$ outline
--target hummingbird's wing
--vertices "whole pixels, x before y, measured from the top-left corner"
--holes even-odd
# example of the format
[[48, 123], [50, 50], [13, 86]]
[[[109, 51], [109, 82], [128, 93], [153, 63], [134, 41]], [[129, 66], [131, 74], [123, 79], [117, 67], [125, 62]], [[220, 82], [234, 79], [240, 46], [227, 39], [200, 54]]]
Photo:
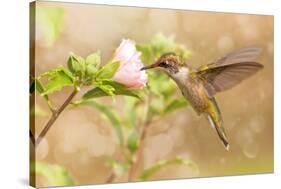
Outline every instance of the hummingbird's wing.
[[231, 88], [238, 84], [243, 80], [252, 75], [262, 68], [264, 66], [254, 61], [262, 50], [259, 48], [245, 48], [231, 53], [219, 59], [213, 63], [205, 65], [200, 67], [195, 71], [194, 75], [203, 81], [205, 87], [210, 97], [214, 96], [218, 92], [223, 91]]

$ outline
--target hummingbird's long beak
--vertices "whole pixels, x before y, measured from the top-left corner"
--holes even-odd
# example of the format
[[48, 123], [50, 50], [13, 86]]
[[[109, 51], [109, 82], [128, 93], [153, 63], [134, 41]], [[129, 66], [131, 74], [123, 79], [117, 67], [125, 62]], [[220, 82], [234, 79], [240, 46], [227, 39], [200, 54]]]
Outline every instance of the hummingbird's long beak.
[[141, 71], [154, 68], [157, 67], [157, 64], [153, 64], [143, 67], [140, 69]]

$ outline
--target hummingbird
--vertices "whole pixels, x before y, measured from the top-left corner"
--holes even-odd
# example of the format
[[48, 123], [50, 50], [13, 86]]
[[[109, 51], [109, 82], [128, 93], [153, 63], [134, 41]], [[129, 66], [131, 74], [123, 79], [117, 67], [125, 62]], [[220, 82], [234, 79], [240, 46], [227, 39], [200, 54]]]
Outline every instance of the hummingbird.
[[244, 48], [230, 53], [208, 64], [202, 65], [197, 68], [193, 68], [181, 59], [180, 56], [173, 52], [165, 53], [152, 64], [141, 68], [141, 70], [145, 70], [155, 68], [159, 68], [165, 72], [171, 79], [173, 79], [181, 91], [183, 96], [188, 100], [192, 108], [196, 111], [198, 115], [204, 115], [207, 119], [209, 123], [216, 131], [220, 140], [224, 146], [226, 150], [229, 150], [229, 141], [225, 131], [222, 116], [218, 105], [215, 98], [216, 93], [227, 90], [235, 86], [245, 79], [254, 74], [263, 68], [263, 65], [257, 62], [256, 59], [261, 52], [261, 48], [257, 48]]

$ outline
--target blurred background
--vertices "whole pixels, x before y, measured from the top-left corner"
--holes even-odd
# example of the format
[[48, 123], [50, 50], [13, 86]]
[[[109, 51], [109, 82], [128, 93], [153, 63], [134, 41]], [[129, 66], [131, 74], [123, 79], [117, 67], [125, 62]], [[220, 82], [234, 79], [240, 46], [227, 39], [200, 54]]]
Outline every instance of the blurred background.
[[[97, 50], [101, 50], [103, 63], [108, 61], [123, 38], [133, 39], [138, 43], [146, 43], [156, 34], [160, 32], [167, 36], [174, 36], [175, 41], [185, 45], [192, 51], [188, 63], [195, 67], [211, 62], [233, 50], [245, 47], [261, 47], [263, 51], [257, 62], [264, 64], [264, 69], [234, 88], [225, 92], [217, 94], [216, 98], [224, 119], [224, 123], [230, 142], [230, 151], [226, 151], [221, 144], [215, 132], [204, 117], [199, 117], [191, 107], [180, 109], [154, 122], [151, 126], [145, 141], [143, 162], [141, 166], [145, 168], [149, 167], [159, 160], [176, 156], [180, 156], [191, 160], [197, 164], [200, 172], [194, 171], [184, 166], [172, 166], [162, 169], [153, 176], [150, 180], [214, 176], [260, 173], [273, 171], [273, 28], [273, 16], [220, 13], [159, 9], [94, 5], [51, 2], [36, 2], [36, 8], [48, 10], [36, 15], [35, 76], [59, 65], [65, 65], [70, 52], [85, 56]], [[62, 166], [70, 173], [76, 184], [83, 184], [104, 183], [110, 172], [110, 168], [105, 165], [104, 160], [106, 156], [114, 156], [117, 152], [116, 137], [112, 128], [95, 109], [84, 107], [64, 111], [40, 145], [36, 150], [36, 160]], [[35, 120], [36, 128], [35, 134], [39, 135], [50, 115], [46, 103], [39, 94], [36, 98], [37, 111], [38, 115]], [[51, 98], [55, 106], [59, 106], [69, 94], [71, 89], [66, 88], [62, 92], [53, 94]], [[117, 97], [115, 103], [116, 108], [122, 112], [123, 103], [121, 98]], [[44, 186], [49, 184], [43, 177], [37, 176], [37, 184]], [[126, 176], [117, 178], [114, 182], [126, 182]], [[112, 98], [107, 98], [105, 102], [112, 103]], [[46, 14], [53, 15], [51, 21]]]

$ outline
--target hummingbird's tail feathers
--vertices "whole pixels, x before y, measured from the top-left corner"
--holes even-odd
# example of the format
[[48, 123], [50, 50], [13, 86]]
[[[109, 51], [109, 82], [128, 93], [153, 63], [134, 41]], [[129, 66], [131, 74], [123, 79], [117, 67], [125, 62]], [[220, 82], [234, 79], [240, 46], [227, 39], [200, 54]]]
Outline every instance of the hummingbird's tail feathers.
[[227, 151], [228, 149], [229, 151], [229, 143], [224, 130], [222, 123], [222, 121], [217, 121], [212, 114], [207, 114], [207, 116], [208, 120], [213, 128], [215, 128], [220, 139]]
[[209, 110], [205, 113], [207, 114], [207, 118], [213, 128], [215, 128], [216, 131], [221, 141], [226, 149], [227, 150], [229, 150], [229, 143], [227, 138], [226, 133], [223, 126], [223, 122], [222, 118], [221, 113], [217, 104], [215, 98], [210, 98], [209, 105]]

